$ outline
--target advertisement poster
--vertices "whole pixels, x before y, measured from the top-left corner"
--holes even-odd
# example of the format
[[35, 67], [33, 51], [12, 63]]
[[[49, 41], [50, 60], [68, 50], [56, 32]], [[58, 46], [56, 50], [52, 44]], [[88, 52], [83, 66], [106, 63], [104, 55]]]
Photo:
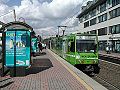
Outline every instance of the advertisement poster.
[[6, 62], [5, 65], [8, 66], [14, 66], [14, 57], [16, 60], [16, 66], [29, 66], [30, 64], [30, 32], [28, 31], [16, 31], [16, 37], [15, 35], [15, 31], [6, 31], [6, 43], [5, 43], [6, 45], [5, 50], [6, 48], [5, 52], [6, 50], [5, 57]]
[[32, 38], [32, 52], [37, 52], [38, 47], [37, 42], [37, 38]]

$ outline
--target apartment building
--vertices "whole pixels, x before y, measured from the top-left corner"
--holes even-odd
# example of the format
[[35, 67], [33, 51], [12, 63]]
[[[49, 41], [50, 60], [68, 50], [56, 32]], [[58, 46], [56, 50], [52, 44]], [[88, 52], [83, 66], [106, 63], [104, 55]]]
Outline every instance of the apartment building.
[[81, 10], [82, 10], [80, 14], [76, 17], [79, 19], [79, 33], [87, 33], [98, 34], [99, 46], [99, 50], [105, 50], [106, 46], [109, 45], [111, 50], [114, 52], [116, 52], [120, 53], [120, 0], [95, 0], [91, 1], [88, 1], [86, 6], [82, 6]]

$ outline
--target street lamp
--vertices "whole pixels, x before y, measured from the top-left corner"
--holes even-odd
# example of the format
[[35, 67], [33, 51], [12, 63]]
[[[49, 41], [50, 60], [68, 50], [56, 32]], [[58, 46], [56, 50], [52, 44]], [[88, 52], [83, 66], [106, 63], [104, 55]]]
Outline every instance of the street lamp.
[[61, 30], [63, 31], [63, 37], [64, 35], [65, 30]]
[[25, 20], [22, 16], [21, 18], [20, 16], [19, 21], [22, 20], [22, 22], [26, 23], [25, 22]]
[[58, 26], [58, 38], [59, 36], [59, 28], [62, 29], [63, 33], [63, 36], [65, 31], [65, 30], [67, 26]]

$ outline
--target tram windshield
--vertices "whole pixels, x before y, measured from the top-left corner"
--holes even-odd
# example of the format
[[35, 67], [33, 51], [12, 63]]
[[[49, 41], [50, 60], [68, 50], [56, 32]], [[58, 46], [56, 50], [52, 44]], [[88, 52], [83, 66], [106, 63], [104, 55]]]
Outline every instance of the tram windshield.
[[96, 45], [95, 40], [77, 40], [76, 43], [76, 51], [79, 52], [96, 52], [96, 47], [97, 49]]

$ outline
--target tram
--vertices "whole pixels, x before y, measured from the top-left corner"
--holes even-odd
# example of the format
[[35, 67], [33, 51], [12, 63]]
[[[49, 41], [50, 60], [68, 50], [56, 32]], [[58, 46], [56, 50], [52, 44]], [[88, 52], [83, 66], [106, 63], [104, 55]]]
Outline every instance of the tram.
[[93, 73], [98, 74], [100, 70], [99, 64], [98, 53], [98, 36], [95, 34], [72, 34], [68, 35], [59, 37], [52, 37], [51, 40], [51, 50], [52, 50], [63, 58], [71, 64], [75, 66], [84, 72], [89, 73]]

